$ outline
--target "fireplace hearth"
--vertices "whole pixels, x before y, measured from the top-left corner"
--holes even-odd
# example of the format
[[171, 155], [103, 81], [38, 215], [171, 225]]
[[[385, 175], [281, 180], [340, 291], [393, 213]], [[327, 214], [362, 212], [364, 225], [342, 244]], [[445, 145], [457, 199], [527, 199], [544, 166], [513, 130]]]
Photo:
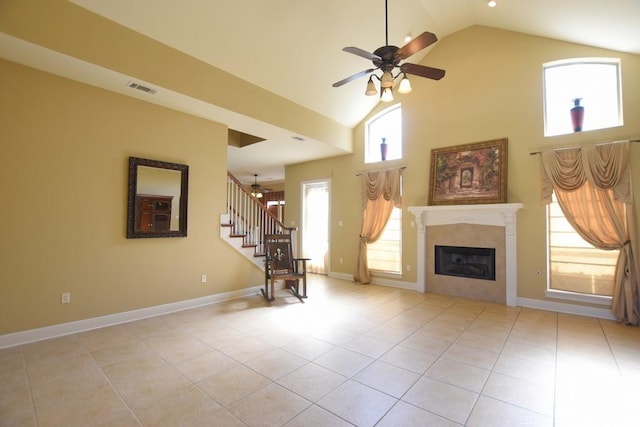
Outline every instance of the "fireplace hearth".
[[495, 266], [495, 248], [464, 247], [458, 246], [447, 246], [435, 245], [435, 274], [496, 281]]

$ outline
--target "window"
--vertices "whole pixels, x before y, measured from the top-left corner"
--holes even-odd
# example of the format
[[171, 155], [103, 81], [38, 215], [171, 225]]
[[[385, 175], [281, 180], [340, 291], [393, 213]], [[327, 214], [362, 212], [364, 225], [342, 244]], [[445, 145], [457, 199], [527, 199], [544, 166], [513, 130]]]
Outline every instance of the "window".
[[[402, 159], [402, 124], [401, 105], [397, 104], [382, 111], [370, 119], [366, 125], [365, 148], [365, 163], [370, 163], [379, 162], [383, 160]], [[384, 137], [386, 145], [386, 159], [382, 159], [382, 151], [381, 144]]]
[[597, 249], [584, 240], [567, 221], [554, 195], [547, 209], [548, 236], [549, 280], [548, 288], [551, 292], [548, 296], [593, 302], [597, 302], [598, 298], [589, 299], [568, 295], [567, 293], [579, 294], [592, 296], [609, 297], [613, 295], [615, 267], [619, 251], [617, 250], [608, 251]]
[[622, 110], [620, 72], [620, 60], [615, 58], [582, 58], [577, 59], [557, 61], [543, 64], [544, 74], [544, 98], [545, 136], [549, 136], [572, 133], [573, 129], [570, 113], [570, 109], [574, 106], [573, 100], [580, 99], [580, 103], [584, 108], [584, 122], [581, 130], [592, 130], [613, 127], [622, 125]]
[[402, 209], [394, 207], [389, 220], [381, 236], [376, 242], [367, 245], [368, 268], [371, 270], [388, 273], [401, 274], [401, 247], [402, 225]]

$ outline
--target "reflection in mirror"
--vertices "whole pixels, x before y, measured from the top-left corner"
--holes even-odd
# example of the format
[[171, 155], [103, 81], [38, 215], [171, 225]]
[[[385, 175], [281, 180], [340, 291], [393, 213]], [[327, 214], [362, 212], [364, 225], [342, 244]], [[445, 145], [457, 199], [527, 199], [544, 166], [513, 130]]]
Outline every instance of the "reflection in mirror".
[[186, 236], [187, 214], [188, 166], [173, 163], [130, 157], [129, 162], [129, 188], [127, 238], [166, 237], [177, 237]]

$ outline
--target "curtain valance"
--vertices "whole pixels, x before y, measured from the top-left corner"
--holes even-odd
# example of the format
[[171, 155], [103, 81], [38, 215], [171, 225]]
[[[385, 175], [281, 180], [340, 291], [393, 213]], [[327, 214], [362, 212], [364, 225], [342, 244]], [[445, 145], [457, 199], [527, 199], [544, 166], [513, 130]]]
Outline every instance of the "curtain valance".
[[362, 195], [362, 202], [363, 208], [366, 207], [367, 200], [376, 200], [381, 197], [388, 201], [392, 201], [395, 207], [401, 207], [401, 185], [400, 185], [403, 168], [372, 172], [366, 172], [361, 175]]
[[550, 204], [554, 187], [564, 191], [573, 191], [579, 188], [587, 181], [593, 186], [602, 190], [613, 189], [616, 200], [628, 204], [632, 201], [630, 171], [628, 166], [629, 158], [629, 143], [614, 143], [559, 150], [545, 150], [541, 152], [543, 169], [542, 194], [543, 203]]

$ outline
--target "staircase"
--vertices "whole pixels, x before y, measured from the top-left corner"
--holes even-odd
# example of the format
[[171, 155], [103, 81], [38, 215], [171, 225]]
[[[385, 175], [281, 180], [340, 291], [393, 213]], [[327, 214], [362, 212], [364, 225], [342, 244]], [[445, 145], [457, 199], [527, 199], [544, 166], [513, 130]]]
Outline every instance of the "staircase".
[[266, 207], [246, 189], [242, 185], [233, 175], [227, 172], [227, 212], [220, 215], [220, 237], [258, 267], [264, 270], [264, 256], [265, 252], [263, 235], [268, 234], [292, 234], [294, 241], [293, 248], [296, 248], [294, 231], [298, 229], [294, 227], [287, 227], [275, 216], [267, 211]]

